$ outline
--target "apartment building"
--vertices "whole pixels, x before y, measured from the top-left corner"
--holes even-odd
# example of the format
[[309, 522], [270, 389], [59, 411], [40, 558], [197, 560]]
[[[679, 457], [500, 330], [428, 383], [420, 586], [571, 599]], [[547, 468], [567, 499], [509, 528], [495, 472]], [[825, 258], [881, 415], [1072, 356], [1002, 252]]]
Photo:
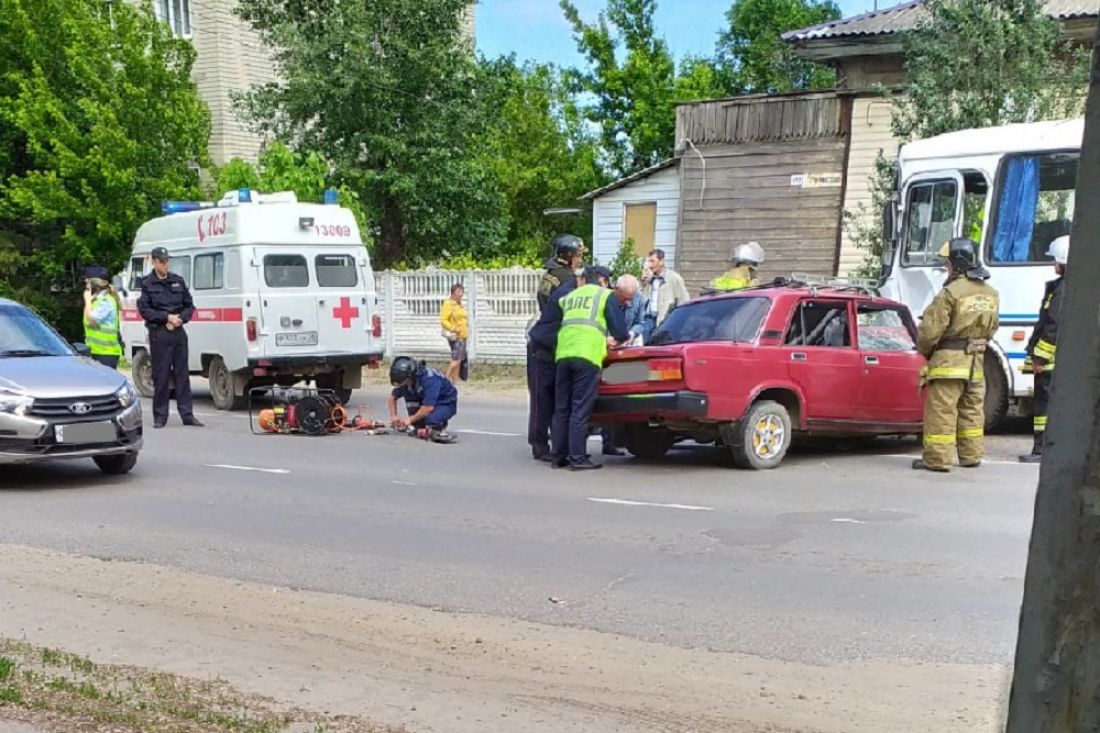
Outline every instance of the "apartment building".
[[[208, 149], [215, 164], [222, 164], [235, 157], [254, 161], [264, 141], [237, 118], [232, 101], [232, 92], [275, 80], [276, 72], [270, 54], [257, 36], [234, 12], [237, 0], [153, 0], [154, 11], [159, 18], [168, 24], [176, 35], [191, 40], [197, 52], [193, 75], [200, 93], [210, 108], [213, 127]], [[475, 11], [472, 3], [463, 18], [465, 36], [471, 44], [475, 35]]]

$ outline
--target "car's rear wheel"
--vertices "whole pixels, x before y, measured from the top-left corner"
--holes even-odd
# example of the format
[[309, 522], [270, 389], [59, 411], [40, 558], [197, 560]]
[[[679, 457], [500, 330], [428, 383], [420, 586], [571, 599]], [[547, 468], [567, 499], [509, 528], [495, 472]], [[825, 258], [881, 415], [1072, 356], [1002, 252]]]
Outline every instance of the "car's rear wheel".
[[745, 417], [735, 428], [735, 440], [731, 448], [734, 463], [741, 468], [760, 470], [773, 469], [781, 464], [791, 444], [793, 435], [792, 422], [788, 410], [778, 402], [766, 400], [756, 403], [751, 407]]
[[131, 452], [129, 453], [98, 456], [93, 457], [94, 462], [103, 473], [109, 475], [123, 475], [129, 472], [135, 467], [138, 457], [138, 452]]
[[152, 364], [151, 358], [148, 350], [144, 349], [139, 349], [134, 355], [132, 366], [132, 379], [137, 389], [141, 396], [150, 399], [154, 396], [154, 384]]
[[241, 379], [226, 367], [224, 360], [219, 356], [214, 356], [210, 362], [208, 376], [212, 400], [216, 408], [220, 410], [239, 410], [245, 407], [247, 390], [240, 383]]
[[632, 455], [639, 458], [652, 460], [661, 458], [671, 449], [677, 439], [668, 429], [659, 427], [653, 428], [637, 426], [625, 431], [625, 446]]
[[986, 393], [984, 402], [985, 422], [985, 431], [991, 431], [998, 427], [1006, 418], [1009, 406], [1007, 378], [1002, 367], [998, 356], [993, 351], [985, 351], [983, 363], [983, 373]]

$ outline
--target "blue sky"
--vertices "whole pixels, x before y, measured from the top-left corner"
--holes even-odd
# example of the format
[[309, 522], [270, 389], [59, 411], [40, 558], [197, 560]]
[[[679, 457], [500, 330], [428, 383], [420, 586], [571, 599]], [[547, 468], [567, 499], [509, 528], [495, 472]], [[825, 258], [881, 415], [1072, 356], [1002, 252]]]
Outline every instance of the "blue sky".
[[[514, 53], [520, 58], [568, 65], [580, 62], [570, 30], [560, 11], [557, 0], [480, 0], [477, 7], [477, 41], [480, 52], [490, 57]], [[678, 58], [688, 54], [710, 54], [713, 50], [716, 36], [724, 21], [724, 14], [733, 0], [658, 0], [656, 26]], [[844, 16], [871, 10], [875, 0], [838, 0]], [[584, 18], [593, 19], [606, 4], [605, 0], [573, 0]], [[880, 8], [897, 4], [897, 0], [878, 0]]]

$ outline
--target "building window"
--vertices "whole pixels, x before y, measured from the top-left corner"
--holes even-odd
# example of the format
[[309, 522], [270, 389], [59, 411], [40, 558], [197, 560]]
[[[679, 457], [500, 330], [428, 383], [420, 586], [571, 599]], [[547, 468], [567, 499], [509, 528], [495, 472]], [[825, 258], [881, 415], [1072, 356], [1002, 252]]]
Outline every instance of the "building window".
[[154, 5], [155, 14], [158, 19], [168, 24], [175, 36], [180, 37], [191, 37], [191, 0], [155, 0]]

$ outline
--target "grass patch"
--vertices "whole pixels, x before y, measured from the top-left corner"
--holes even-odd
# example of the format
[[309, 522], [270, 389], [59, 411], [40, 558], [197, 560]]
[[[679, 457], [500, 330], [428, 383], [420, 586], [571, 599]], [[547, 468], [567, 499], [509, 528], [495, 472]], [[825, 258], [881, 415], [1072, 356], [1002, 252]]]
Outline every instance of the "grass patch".
[[0, 639], [0, 710], [10, 706], [22, 711], [19, 715], [31, 721], [41, 719], [57, 729], [71, 731], [111, 731], [115, 733], [283, 733], [291, 728], [302, 733], [399, 733], [398, 729], [385, 728], [358, 718], [327, 715], [283, 707], [272, 700], [239, 692], [222, 679], [198, 680], [132, 667], [96, 664], [92, 660], [56, 649], [38, 648], [22, 643]]

